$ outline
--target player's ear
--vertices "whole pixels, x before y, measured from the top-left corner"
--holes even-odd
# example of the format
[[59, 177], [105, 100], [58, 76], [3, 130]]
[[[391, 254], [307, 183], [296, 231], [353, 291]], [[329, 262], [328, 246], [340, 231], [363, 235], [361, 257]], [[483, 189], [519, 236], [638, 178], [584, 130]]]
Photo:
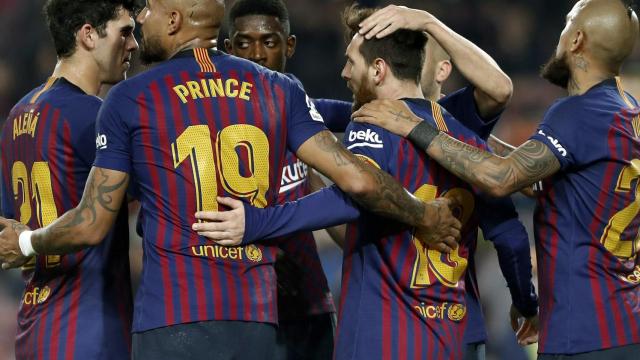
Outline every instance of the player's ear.
[[169, 11], [168, 32], [167, 30], [168, 35], [173, 35], [179, 31], [181, 27], [183, 21], [183, 17], [181, 13], [181, 12], [174, 10], [170, 12]]
[[370, 72], [375, 85], [379, 85], [385, 78], [389, 70], [388, 64], [381, 58], [376, 58], [370, 68]]
[[448, 60], [442, 60], [444, 61], [440, 61], [437, 65], [437, 69], [435, 77], [435, 79], [438, 83], [442, 83], [446, 81], [450, 75], [452, 71], [452, 65], [450, 61]]
[[86, 49], [90, 50], [95, 48], [95, 42], [97, 39], [98, 35], [92, 25], [88, 24], [84, 24], [77, 32], [76, 35], [77, 45], [80, 45]]
[[285, 54], [287, 58], [291, 58], [294, 55], [297, 42], [296, 36], [295, 35], [291, 35], [287, 37], [286, 44], [286, 52]]
[[569, 48], [569, 52], [574, 52], [578, 51], [582, 48], [583, 48], [585, 40], [584, 32], [581, 30], [577, 30], [573, 37], [572, 38]]
[[224, 44], [226, 52], [230, 54], [233, 50], [233, 46], [231, 40], [227, 38], [227, 39], [224, 40]]

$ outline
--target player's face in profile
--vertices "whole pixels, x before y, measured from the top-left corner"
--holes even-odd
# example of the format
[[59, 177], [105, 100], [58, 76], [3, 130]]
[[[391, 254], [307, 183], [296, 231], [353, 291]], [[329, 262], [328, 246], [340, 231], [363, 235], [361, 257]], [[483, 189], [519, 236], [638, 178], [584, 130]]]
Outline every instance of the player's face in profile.
[[341, 74], [343, 78], [347, 83], [347, 87], [353, 92], [353, 111], [357, 110], [365, 104], [375, 99], [375, 94], [372, 82], [368, 77], [369, 67], [359, 50], [360, 46], [363, 42], [362, 36], [356, 34], [347, 48], [346, 53], [347, 60]]
[[571, 70], [569, 65], [567, 51], [566, 52], [567, 44], [570, 40], [570, 36], [573, 32], [573, 21], [582, 7], [583, 7], [583, 2], [579, 1], [569, 13], [566, 18], [566, 23], [559, 40], [556, 50], [547, 63], [542, 67], [541, 76], [553, 84], [561, 87], [567, 89], [571, 76]]
[[281, 22], [275, 16], [257, 15], [251, 15], [237, 18], [234, 23], [234, 31], [231, 35], [231, 38], [225, 40], [226, 51], [233, 55], [249, 60], [266, 67], [271, 70], [281, 72], [285, 72], [286, 60], [293, 55], [295, 48], [295, 36], [287, 36]]
[[162, 31], [162, 4], [153, 0], [148, 0], [144, 9], [137, 16], [136, 20], [141, 26], [141, 38], [140, 43], [141, 47], [140, 56], [140, 60], [145, 64], [149, 64], [166, 60], [169, 56], [168, 51], [164, 48], [161, 37]]
[[108, 84], [114, 84], [126, 78], [126, 73], [130, 67], [131, 54], [138, 49], [138, 44], [133, 34], [135, 23], [130, 14], [127, 10], [121, 8], [118, 12], [118, 17], [114, 20], [107, 22], [105, 31], [107, 36], [99, 37], [96, 41], [95, 55], [102, 77], [102, 82]]

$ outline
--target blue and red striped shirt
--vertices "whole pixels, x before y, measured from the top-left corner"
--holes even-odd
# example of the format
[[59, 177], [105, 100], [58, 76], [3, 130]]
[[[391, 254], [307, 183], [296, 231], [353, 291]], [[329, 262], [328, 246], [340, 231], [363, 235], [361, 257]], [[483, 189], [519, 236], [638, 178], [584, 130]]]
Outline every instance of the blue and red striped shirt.
[[195, 212], [202, 210], [220, 210], [215, 196], [233, 196], [259, 207], [277, 203], [286, 150], [294, 151], [317, 132], [327, 129], [302, 89], [284, 75], [270, 71], [251, 62], [215, 51], [194, 49], [184, 51], [144, 73], [123, 82], [112, 89], [99, 113], [97, 131], [100, 141], [94, 166], [128, 173], [142, 204], [144, 264], [140, 287], [136, 296], [133, 331], [138, 332], [170, 325], [209, 320], [232, 320], [277, 323], [276, 300], [276, 280], [273, 267], [277, 247], [259, 244], [230, 248], [218, 246], [191, 230]]
[[[119, 215], [115, 226], [100, 245], [72, 254], [61, 256], [37, 256], [22, 269], [27, 283], [18, 314], [18, 332], [16, 342], [16, 358], [24, 359], [128, 359], [130, 355], [130, 331], [133, 306], [129, 271], [127, 211], [123, 210]], [[45, 226], [53, 221], [61, 214], [75, 207], [79, 202], [95, 156], [95, 123], [101, 99], [87, 94], [64, 78], [51, 78], [48, 82], [27, 94], [12, 110], [3, 127], [2, 136], [2, 212], [4, 216], [18, 219], [33, 229]]]
[[[344, 256], [341, 300], [335, 353], [336, 359], [403, 359], [410, 358], [449, 359], [462, 357], [463, 335], [466, 318], [465, 293], [465, 273], [471, 247], [475, 246], [478, 224], [476, 197], [471, 187], [445, 170], [406, 140], [376, 126], [352, 123], [345, 134], [345, 145], [354, 153], [390, 174], [408, 190], [425, 201], [456, 193], [462, 200], [462, 207], [458, 210], [464, 224], [460, 244], [452, 254], [444, 255], [423, 245], [411, 228], [363, 211], [358, 221], [348, 227]], [[424, 100], [405, 100], [412, 111], [420, 117], [459, 138], [475, 145], [484, 146], [484, 142], [459, 123], [438, 105]]]
[[531, 139], [542, 142], [549, 147], [561, 164], [561, 170], [545, 181], [537, 202], [535, 217], [535, 231], [540, 289], [540, 336], [539, 353], [571, 354], [640, 343], [640, 274], [638, 230], [640, 222], [637, 189], [640, 176], [640, 111], [637, 101], [623, 91], [617, 79], [609, 79], [596, 85], [582, 95], [567, 97], [556, 102], [548, 111], [537, 132]]

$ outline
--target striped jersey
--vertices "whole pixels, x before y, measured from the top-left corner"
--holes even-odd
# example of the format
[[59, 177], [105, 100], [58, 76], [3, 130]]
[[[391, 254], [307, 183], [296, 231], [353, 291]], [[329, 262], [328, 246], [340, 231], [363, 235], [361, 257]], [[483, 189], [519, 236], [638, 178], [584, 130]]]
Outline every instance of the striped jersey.
[[[18, 313], [18, 332], [16, 342], [16, 358], [24, 359], [128, 359], [130, 355], [130, 331], [133, 304], [131, 290], [128, 254], [128, 229], [126, 209], [119, 214], [114, 227], [100, 245], [72, 254], [61, 256], [36, 256], [23, 269], [26, 285]], [[2, 129], [2, 212], [5, 217], [14, 218], [34, 229], [45, 226], [79, 203], [95, 156], [95, 123], [101, 99], [87, 94], [64, 78], [50, 78], [47, 82], [27, 94], [12, 110]]]
[[567, 97], [556, 102], [547, 112], [535, 135], [531, 139], [544, 143], [553, 153], [561, 164], [561, 170], [544, 182], [538, 198], [534, 221], [540, 289], [540, 340], [539, 349], [540, 353], [571, 354], [640, 343], [640, 266], [638, 255], [640, 241], [638, 235], [640, 220], [637, 190], [640, 173], [640, 110], [635, 99], [623, 91], [617, 79], [608, 79], [596, 85], [582, 95]]
[[277, 323], [276, 300], [276, 280], [273, 267], [277, 247], [258, 244], [229, 248], [217, 245], [191, 230], [195, 212], [202, 210], [225, 210], [218, 206], [216, 196], [233, 196], [260, 208], [277, 202], [286, 150], [296, 151], [300, 145], [318, 132], [326, 129], [319, 115], [302, 89], [284, 75], [270, 71], [251, 62], [212, 50], [192, 49], [182, 52], [144, 73], [123, 82], [112, 89], [98, 116], [97, 133], [98, 139], [95, 166], [128, 173], [142, 204], [142, 219], [144, 263], [140, 286], [136, 295], [133, 331], [138, 332], [171, 325], [210, 320], [232, 320]]
[[[460, 245], [450, 254], [443, 254], [423, 245], [418, 234], [406, 226], [364, 211], [357, 222], [349, 225], [344, 252], [342, 285], [335, 353], [336, 359], [456, 359], [462, 356], [463, 334], [466, 317], [465, 294], [465, 274], [471, 246], [475, 246], [478, 222], [476, 211], [476, 198], [471, 187], [454, 176], [427, 157], [426, 153], [415, 147], [408, 141], [374, 125], [351, 123], [347, 129], [344, 140], [347, 148], [366, 161], [390, 174], [408, 190], [426, 202], [440, 196], [456, 196], [463, 205], [456, 211], [464, 223]], [[404, 100], [415, 114], [453, 136], [477, 146], [485, 146], [482, 141], [448, 114], [438, 105], [424, 100]]]
[[[278, 315], [280, 321], [304, 319], [307, 315], [315, 315], [336, 312], [333, 300], [320, 260], [314, 236], [311, 232], [301, 232], [294, 235], [280, 239], [278, 245], [282, 251], [278, 256], [275, 266], [278, 285]], [[296, 200], [311, 193], [307, 165], [298, 159], [293, 152], [288, 151], [286, 156], [285, 165], [282, 169], [281, 180], [278, 199], [279, 204]], [[303, 89], [305, 88], [293, 74], [285, 74]], [[319, 111], [325, 121], [327, 120], [325, 114]]]

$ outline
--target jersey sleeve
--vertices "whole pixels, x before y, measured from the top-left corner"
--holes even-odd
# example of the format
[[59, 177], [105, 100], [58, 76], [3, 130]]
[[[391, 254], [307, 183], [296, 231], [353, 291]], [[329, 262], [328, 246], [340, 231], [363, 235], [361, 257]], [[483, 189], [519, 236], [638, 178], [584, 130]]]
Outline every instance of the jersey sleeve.
[[437, 102], [466, 127], [471, 130], [481, 138], [487, 140], [500, 117], [501, 113], [489, 119], [485, 119], [479, 114], [474, 93], [476, 88], [472, 86], [468, 86], [442, 98]]
[[326, 99], [314, 99], [313, 101], [318, 111], [322, 116], [327, 127], [330, 131], [340, 133], [344, 132], [351, 120], [352, 107], [352, 103], [338, 100]]
[[131, 173], [131, 158], [130, 125], [126, 119], [131, 119], [135, 111], [135, 107], [133, 101], [127, 98], [117, 87], [111, 90], [99, 112], [96, 124], [96, 135], [95, 139], [96, 155], [94, 166], [123, 172], [127, 173]]
[[581, 151], [579, 142], [577, 141], [577, 133], [581, 133], [581, 131], [576, 131], [576, 115], [572, 110], [571, 102], [565, 100], [556, 103], [546, 113], [543, 120], [530, 140], [535, 140], [541, 142], [547, 146], [559, 161], [563, 170], [567, 169], [577, 163], [577, 158]]
[[394, 151], [389, 134], [386, 130], [370, 124], [362, 123], [356, 123], [352, 122], [347, 126], [343, 140], [345, 147], [357, 156], [384, 171], [388, 171], [388, 159], [387, 152], [392, 152]]
[[[83, 109], [77, 109], [74, 113], [75, 119], [70, 119], [71, 137], [72, 146], [74, 150], [76, 158], [80, 159], [87, 168], [91, 167], [95, 159], [96, 149], [95, 137], [96, 127], [96, 119], [102, 102], [99, 98], [95, 98], [94, 101], [88, 101]], [[60, 132], [59, 136], [63, 133]]]
[[513, 303], [523, 316], [529, 317], [537, 314], [538, 304], [537, 297], [532, 280], [532, 267], [528, 236], [523, 224], [518, 220], [518, 216], [513, 203], [509, 197], [501, 198], [480, 197], [482, 212], [480, 219], [480, 226], [486, 239], [492, 241], [497, 252], [500, 269], [507, 283]]
[[310, 138], [323, 130], [327, 130], [323, 118], [316, 108], [315, 105], [307, 95], [295, 82], [288, 80], [288, 98], [289, 102], [288, 106], [289, 110], [287, 120], [287, 144], [291, 152], [296, 153], [299, 147]]

